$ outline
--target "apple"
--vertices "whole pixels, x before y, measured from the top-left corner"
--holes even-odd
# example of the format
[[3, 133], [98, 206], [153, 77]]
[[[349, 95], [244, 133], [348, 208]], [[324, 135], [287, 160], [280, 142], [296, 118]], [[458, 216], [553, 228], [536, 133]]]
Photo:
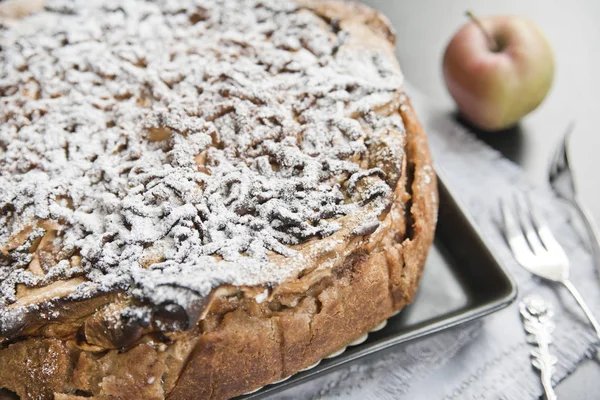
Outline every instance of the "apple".
[[511, 127], [540, 104], [549, 92], [554, 74], [554, 60], [551, 46], [542, 31], [530, 20], [517, 16], [497, 16], [477, 18], [467, 11], [471, 21], [463, 26], [453, 37], [446, 48], [443, 60], [443, 74], [448, 89], [463, 116], [478, 128], [489, 131], [497, 131]]

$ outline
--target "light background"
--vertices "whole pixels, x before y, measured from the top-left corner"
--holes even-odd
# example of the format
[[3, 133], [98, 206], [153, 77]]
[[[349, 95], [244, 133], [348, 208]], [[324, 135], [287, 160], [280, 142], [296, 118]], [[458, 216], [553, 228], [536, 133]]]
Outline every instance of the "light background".
[[[594, 0], [362, 0], [367, 4], [383, 12], [391, 21], [397, 32], [396, 50], [403, 71], [408, 81], [450, 112], [454, 109], [453, 103], [445, 88], [441, 70], [442, 55], [446, 45], [456, 30], [467, 20], [463, 12], [470, 10], [479, 16], [512, 14], [526, 16], [535, 21], [547, 35], [555, 52], [556, 74], [552, 90], [543, 104], [521, 122], [517, 129], [501, 134], [480, 136], [485, 141], [522, 166], [535, 185], [547, 185], [548, 164], [553, 153], [570, 121], [576, 121], [576, 128], [572, 138], [570, 156], [581, 196], [600, 224], [600, 114], [600, 1]], [[583, 399], [588, 400], [597, 399], [600, 387], [600, 362], [587, 361], [572, 375], [559, 385], [557, 392], [560, 398], [574, 400]]]

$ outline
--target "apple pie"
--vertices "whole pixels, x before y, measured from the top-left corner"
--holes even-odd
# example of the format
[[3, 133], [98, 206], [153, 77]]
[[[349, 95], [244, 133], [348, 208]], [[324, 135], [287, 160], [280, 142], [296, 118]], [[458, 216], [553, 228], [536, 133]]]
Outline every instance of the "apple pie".
[[34, 10], [13, 13], [0, 2], [0, 394], [19, 399], [223, 399], [243, 394], [292, 375], [352, 342], [412, 301], [432, 242], [437, 212], [436, 180], [425, 136], [403, 87], [403, 79], [394, 54], [394, 33], [384, 16], [359, 4], [336, 1], [288, 0], [49, 0]]

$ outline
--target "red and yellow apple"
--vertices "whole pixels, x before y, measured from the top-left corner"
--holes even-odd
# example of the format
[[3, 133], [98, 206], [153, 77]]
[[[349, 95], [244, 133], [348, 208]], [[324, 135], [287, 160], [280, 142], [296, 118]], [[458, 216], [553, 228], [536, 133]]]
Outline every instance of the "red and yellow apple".
[[467, 13], [472, 19], [456, 33], [446, 48], [443, 61], [443, 72], [446, 84], [462, 115], [474, 125], [484, 130], [495, 131], [507, 128], [515, 124], [524, 116], [536, 108], [543, 100], [549, 92], [554, 74], [554, 60], [551, 47], [546, 37], [536, 25], [526, 18], [515, 16], [499, 16], [476, 18], [471, 14]]

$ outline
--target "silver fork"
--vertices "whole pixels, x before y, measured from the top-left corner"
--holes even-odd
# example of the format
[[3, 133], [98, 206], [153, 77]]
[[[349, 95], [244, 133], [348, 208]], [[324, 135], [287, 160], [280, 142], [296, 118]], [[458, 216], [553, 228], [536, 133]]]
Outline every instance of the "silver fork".
[[530, 199], [518, 194], [515, 198], [515, 206], [512, 212], [506, 199], [501, 202], [501, 207], [504, 224], [504, 234], [515, 258], [520, 265], [533, 274], [549, 280], [563, 284], [575, 299], [594, 328], [598, 339], [600, 339], [600, 325], [585, 302], [581, 295], [569, 278], [570, 262], [565, 252], [548, 227], [537, 214], [531, 205]]
[[600, 276], [600, 232], [594, 221], [593, 217], [587, 208], [581, 201], [577, 195], [577, 191], [569, 161], [568, 152], [568, 145], [570, 137], [574, 129], [575, 125], [572, 121], [568, 127], [558, 148], [552, 159], [549, 171], [549, 182], [554, 192], [561, 198], [571, 205], [581, 218], [587, 238], [584, 236], [584, 242], [589, 242], [595, 266], [598, 273]]

